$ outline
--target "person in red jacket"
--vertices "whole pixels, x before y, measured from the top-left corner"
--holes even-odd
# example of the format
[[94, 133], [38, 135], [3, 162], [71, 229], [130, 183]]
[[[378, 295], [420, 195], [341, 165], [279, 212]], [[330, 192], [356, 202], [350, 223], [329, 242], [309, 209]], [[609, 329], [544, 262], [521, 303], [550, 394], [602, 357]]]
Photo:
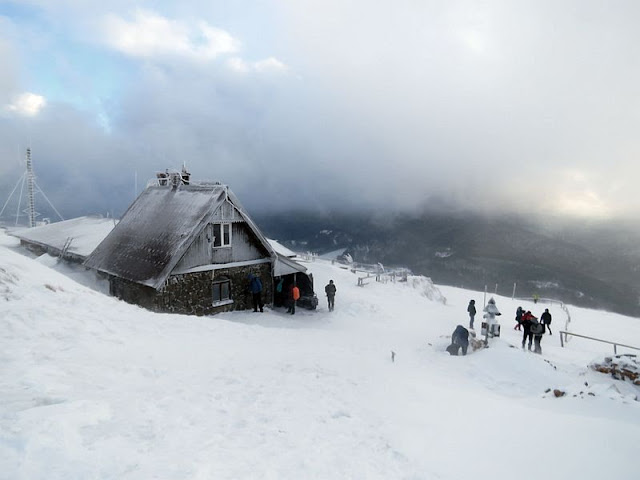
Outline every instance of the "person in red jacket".
[[531, 350], [532, 348], [533, 336], [531, 332], [531, 327], [534, 321], [537, 321], [537, 318], [529, 311], [527, 311], [523, 314], [521, 324], [522, 324], [523, 332], [522, 348], [525, 349], [525, 344], [528, 338], [528, 349]]

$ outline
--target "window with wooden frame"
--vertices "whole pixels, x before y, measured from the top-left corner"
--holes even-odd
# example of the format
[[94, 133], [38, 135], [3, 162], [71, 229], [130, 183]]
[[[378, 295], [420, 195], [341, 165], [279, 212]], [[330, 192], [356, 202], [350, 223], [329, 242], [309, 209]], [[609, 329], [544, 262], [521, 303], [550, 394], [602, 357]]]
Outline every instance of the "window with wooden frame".
[[231, 242], [232, 232], [231, 223], [214, 223], [213, 226], [213, 247], [216, 248], [223, 247], [227, 247], [231, 246]]
[[212, 287], [212, 300], [213, 304], [230, 301], [231, 300], [230, 293], [230, 280], [226, 279], [221, 279], [213, 282]]

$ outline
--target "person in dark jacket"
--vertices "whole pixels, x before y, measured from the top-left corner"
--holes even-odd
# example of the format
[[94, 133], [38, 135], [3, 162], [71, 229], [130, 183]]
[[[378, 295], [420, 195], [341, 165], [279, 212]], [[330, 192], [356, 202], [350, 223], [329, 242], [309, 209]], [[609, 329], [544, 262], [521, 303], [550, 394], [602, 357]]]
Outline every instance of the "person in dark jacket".
[[458, 325], [454, 331], [452, 335], [452, 343], [450, 347], [454, 347], [450, 352], [455, 350], [455, 353], [451, 353], [457, 355], [458, 350], [461, 348], [462, 350], [462, 354], [466, 356], [469, 343], [469, 331], [461, 325]]
[[531, 350], [532, 348], [533, 337], [531, 331], [531, 327], [535, 319], [537, 324], [537, 319], [530, 311], [526, 311], [523, 315], [521, 325], [522, 323], [523, 334], [522, 347], [524, 350], [526, 341], [528, 340], [528, 350]]
[[530, 331], [534, 338], [534, 353], [541, 354], [541, 340], [543, 335], [545, 331], [545, 327], [544, 324], [538, 322], [536, 318], [531, 322]]
[[517, 323], [514, 328], [516, 330], [521, 330], [522, 317], [524, 313], [524, 311], [520, 305], [517, 309], [515, 319]]
[[262, 288], [263, 288], [260, 279], [252, 274], [249, 274], [249, 290], [252, 294], [253, 308], [254, 313], [259, 311], [263, 313], [263, 305], [261, 296]]
[[280, 307], [286, 304], [286, 292], [284, 286], [284, 278], [281, 276], [275, 288], [274, 299], [274, 306]]
[[541, 315], [540, 319], [545, 329], [545, 331], [547, 327], [551, 336], [552, 334], [550, 327], [550, 324], [552, 320], [552, 317], [548, 309], [545, 309], [545, 312]]
[[325, 292], [327, 296], [329, 312], [334, 310], [334, 303], [336, 291], [336, 288], [334, 283], [332, 279], [328, 282], [330, 283], [325, 286]]
[[470, 324], [469, 328], [472, 329], [474, 328], [474, 318], [476, 314], [475, 300], [471, 299], [469, 303], [467, 310], [469, 314], [470, 320]]

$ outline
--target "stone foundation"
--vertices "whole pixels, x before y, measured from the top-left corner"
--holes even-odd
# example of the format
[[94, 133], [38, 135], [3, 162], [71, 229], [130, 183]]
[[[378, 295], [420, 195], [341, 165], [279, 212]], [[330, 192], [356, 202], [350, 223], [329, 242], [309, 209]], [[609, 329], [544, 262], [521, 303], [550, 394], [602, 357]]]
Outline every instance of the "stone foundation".
[[[110, 277], [110, 293], [114, 296], [128, 302], [153, 311], [194, 315], [209, 315], [226, 311], [244, 310], [252, 309], [252, 297], [248, 290], [248, 275], [252, 274], [260, 278], [263, 285], [262, 300], [265, 305], [271, 305], [273, 297], [273, 281], [271, 275], [271, 263], [263, 263], [254, 265], [170, 276], [163, 288], [159, 290], [115, 277]], [[217, 305], [213, 305], [212, 288], [213, 282], [229, 279], [231, 302], [221, 302]]]

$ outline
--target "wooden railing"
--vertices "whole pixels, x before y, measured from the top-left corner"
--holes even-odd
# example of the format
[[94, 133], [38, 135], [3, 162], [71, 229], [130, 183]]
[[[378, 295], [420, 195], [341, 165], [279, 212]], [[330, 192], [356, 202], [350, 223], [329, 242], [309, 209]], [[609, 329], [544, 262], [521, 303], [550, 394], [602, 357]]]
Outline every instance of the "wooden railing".
[[567, 340], [567, 337], [570, 336], [578, 337], [610, 344], [613, 345], [614, 350], [614, 354], [617, 354], [617, 348], [618, 346], [632, 349], [636, 350], [640, 350], [640, 348], [619, 343], [587, 336], [565, 331], [560, 331], [559, 333], [560, 335], [561, 347], [563, 347]]

